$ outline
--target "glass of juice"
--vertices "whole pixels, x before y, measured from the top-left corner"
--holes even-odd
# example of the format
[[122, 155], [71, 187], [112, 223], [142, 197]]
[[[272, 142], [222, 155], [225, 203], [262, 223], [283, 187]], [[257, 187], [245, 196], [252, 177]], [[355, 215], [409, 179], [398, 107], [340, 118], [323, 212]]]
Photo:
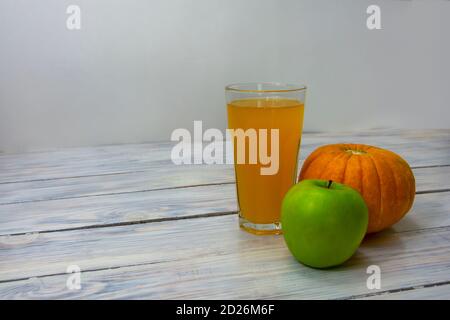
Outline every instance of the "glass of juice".
[[255, 234], [281, 234], [280, 216], [283, 197], [296, 180], [298, 157], [302, 134], [306, 86], [276, 83], [243, 83], [229, 85], [225, 88], [227, 105], [228, 121], [228, 135], [233, 144], [235, 173], [239, 214], [239, 224], [242, 229]]

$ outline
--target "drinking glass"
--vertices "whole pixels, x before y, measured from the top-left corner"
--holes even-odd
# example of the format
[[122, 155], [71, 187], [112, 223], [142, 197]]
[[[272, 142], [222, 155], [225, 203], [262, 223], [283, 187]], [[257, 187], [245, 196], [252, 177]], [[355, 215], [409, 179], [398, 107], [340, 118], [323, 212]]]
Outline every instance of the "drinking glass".
[[302, 134], [306, 86], [276, 83], [242, 83], [225, 86], [228, 118], [228, 129], [233, 145], [237, 196], [239, 209], [239, 224], [242, 229], [254, 234], [281, 234], [280, 216], [283, 197], [296, 180], [298, 157]]

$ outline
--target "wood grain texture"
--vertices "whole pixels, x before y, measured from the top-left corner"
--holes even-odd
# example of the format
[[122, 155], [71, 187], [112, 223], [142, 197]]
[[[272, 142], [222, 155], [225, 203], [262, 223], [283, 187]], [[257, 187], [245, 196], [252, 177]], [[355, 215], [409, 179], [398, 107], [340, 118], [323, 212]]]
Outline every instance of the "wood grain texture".
[[[46, 201], [30, 202], [0, 205], [0, 235], [57, 230], [124, 223], [141, 222], [158, 219], [169, 219], [201, 215], [207, 215], [225, 213], [237, 211], [235, 184], [224, 184], [186, 188], [116, 194]], [[418, 196], [412, 213], [419, 211], [424, 212], [429, 208], [433, 208], [432, 215], [426, 225], [438, 226], [439, 221], [447, 221], [446, 217], [441, 217], [450, 211], [450, 208], [444, 204], [449, 202], [448, 192], [437, 195], [431, 195], [427, 197]], [[418, 190], [432, 190], [449, 188], [449, 167], [415, 169]]]
[[[0, 281], [62, 273], [70, 263], [75, 263], [85, 270], [108, 268], [130, 265], [147, 264], [221, 254], [225, 252], [238, 255], [242, 255], [241, 248], [254, 245], [256, 251], [259, 245], [270, 253], [273, 248], [265, 242], [264, 237], [256, 237], [242, 232], [237, 228], [237, 215], [226, 215], [228, 216], [169, 221], [153, 223], [48, 233], [33, 233], [22, 235], [0, 237]], [[386, 233], [386, 241], [390, 241], [392, 234], [450, 226], [449, 206], [450, 192], [419, 195], [411, 213]], [[273, 242], [280, 246], [283, 238], [279, 237]], [[450, 248], [450, 242], [443, 243]]]
[[148, 170], [168, 163], [170, 155], [166, 154], [169, 149], [170, 143], [165, 142], [163, 143], [154, 143], [127, 145], [120, 145], [96, 147], [63, 149], [59, 151], [49, 152], [35, 152], [19, 154], [8, 154], [0, 155], [0, 183], [6, 183], [20, 181], [38, 180], [47, 179], [57, 179], [73, 177], [108, 174], [116, 174], [126, 172], [130, 172]]
[[[170, 155], [173, 143], [165, 142], [137, 144], [65, 149], [51, 152], [35, 152], [19, 154], [0, 154], [0, 183], [4, 183], [35, 180], [52, 179], [98, 175], [119, 174], [127, 172], [138, 172], [150, 170], [171, 164]], [[371, 130], [373, 131], [334, 133], [304, 133], [302, 141], [302, 149], [300, 155], [303, 159], [318, 146], [324, 144], [346, 142], [364, 143], [386, 148], [398, 153], [414, 166], [445, 165], [450, 164], [450, 130], [430, 130], [426, 131], [410, 130], [405, 131], [393, 130]]]
[[136, 172], [112, 175], [87, 176], [83, 177], [64, 179], [54, 179], [48, 180], [0, 184], [0, 204], [16, 203], [23, 202], [36, 201], [106, 195], [114, 194], [157, 190], [171, 188], [211, 184], [234, 183], [234, 171], [232, 165], [179, 165], [168, 164], [154, 169], [150, 171]]
[[[126, 173], [117, 175], [104, 175], [73, 178], [0, 184], [0, 205], [33, 201], [38, 201], [107, 195], [123, 193], [149, 191], [170, 188], [179, 188], [187, 186], [192, 186], [214, 184], [231, 184], [235, 182], [234, 170], [232, 165], [186, 165], [178, 166], [169, 164], [150, 171]], [[418, 192], [428, 192], [434, 190], [450, 189], [450, 166], [413, 169]]]
[[[174, 166], [170, 160], [171, 142], [67, 149], [48, 152], [0, 155], [0, 298], [170, 298], [277, 298], [297, 299], [302, 298], [387, 298], [448, 296], [450, 272], [450, 196], [448, 179], [450, 175], [450, 130], [373, 130], [355, 133], [312, 133], [304, 135], [301, 156], [302, 160], [317, 146], [328, 143], [349, 142], [365, 143], [387, 148], [402, 155], [415, 168], [418, 194], [412, 211], [391, 229], [366, 238], [356, 255], [343, 266], [329, 270], [314, 270], [298, 264], [286, 249], [282, 236], [255, 237], [237, 228], [236, 199], [232, 166]], [[82, 291], [71, 291], [66, 288], [66, 268], [73, 263], [82, 268]], [[382, 287], [378, 292], [366, 289], [366, 267], [371, 264], [380, 265], [382, 272]]]
[[[59, 239], [59, 245], [41, 258], [41, 263], [34, 263], [33, 273], [37, 273], [46, 261], [47, 269], [56, 271], [60, 275], [0, 283], [0, 297], [5, 299], [18, 298], [35, 298], [158, 299], [254, 299], [346, 298], [375, 292], [366, 288], [366, 270], [369, 265], [376, 264], [382, 269], [382, 290], [393, 290], [408, 286], [420, 286], [449, 280], [450, 254], [450, 228], [443, 228], [400, 233], [383, 233], [367, 238], [354, 257], [341, 267], [328, 270], [316, 270], [301, 265], [295, 261], [285, 246], [281, 236], [256, 237], [237, 230], [235, 217], [226, 216], [186, 221], [183, 225], [174, 222], [149, 225], [134, 229], [130, 234], [141, 234], [133, 240], [104, 238], [90, 239], [91, 245], [69, 242], [65, 239]], [[66, 283], [68, 275], [64, 274], [68, 264], [78, 264], [83, 272], [81, 276], [82, 289], [78, 291], [67, 290]], [[139, 256], [143, 264], [120, 268], [112, 268], [117, 260], [135, 262]], [[114, 255], [113, 245], [125, 246], [119, 258]], [[88, 272], [94, 264], [103, 265], [103, 270]], [[104, 241], [112, 241], [110, 249], [102, 248]], [[61, 247], [72, 246], [71, 255]], [[45, 237], [35, 243], [51, 241]], [[138, 243], [142, 244], [139, 250], [135, 249]], [[17, 248], [15, 256], [22, 252]], [[107, 228], [111, 236], [112, 228]]]
[[110, 195], [49, 201], [23, 203], [8, 205], [0, 205], [0, 235], [19, 233], [47, 231], [91, 226], [144, 221], [157, 219], [180, 218], [199, 215], [208, 215], [233, 211], [237, 212], [236, 193], [234, 184], [230, 185], [206, 186], [177, 189], [162, 190], [155, 192], [138, 192], [115, 195]]

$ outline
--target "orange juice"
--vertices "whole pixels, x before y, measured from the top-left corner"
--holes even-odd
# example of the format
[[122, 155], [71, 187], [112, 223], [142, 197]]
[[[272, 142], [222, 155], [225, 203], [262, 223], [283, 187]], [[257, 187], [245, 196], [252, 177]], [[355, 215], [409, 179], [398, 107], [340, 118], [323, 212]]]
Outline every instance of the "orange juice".
[[[228, 112], [228, 128], [233, 129], [268, 129], [279, 129], [279, 162], [278, 173], [271, 175], [261, 175], [260, 168], [267, 165], [261, 163], [259, 157], [255, 164], [246, 163], [242, 164], [237, 163], [236, 140], [234, 138], [234, 152], [237, 193], [241, 219], [251, 226], [253, 224], [269, 226], [275, 224], [279, 225], [282, 199], [287, 191], [295, 182], [297, 170], [297, 162], [303, 124], [304, 104], [298, 100], [279, 98], [268, 97], [264, 98], [254, 98], [231, 101], [227, 106]], [[241, 227], [253, 233], [261, 234], [274, 233], [280, 233], [280, 229], [274, 230], [269, 227], [266, 232], [263, 228], [246, 228], [244, 223], [240, 223]], [[267, 149], [269, 153], [272, 148], [272, 142], [269, 135], [267, 142]], [[249, 143], [244, 146], [247, 155]]]

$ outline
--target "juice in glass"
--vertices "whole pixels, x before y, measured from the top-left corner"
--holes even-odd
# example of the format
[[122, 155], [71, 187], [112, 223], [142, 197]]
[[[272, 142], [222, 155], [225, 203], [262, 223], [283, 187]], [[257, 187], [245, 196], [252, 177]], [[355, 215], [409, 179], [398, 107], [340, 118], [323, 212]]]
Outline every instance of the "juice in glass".
[[[263, 128], [268, 133], [273, 129], [278, 129], [278, 139], [272, 140], [270, 134], [267, 134], [266, 149], [269, 154], [278, 151], [278, 157], [271, 157], [274, 159], [278, 158], [277, 170], [271, 174], [262, 174], [261, 168], [267, 167], [267, 163], [262, 163], [261, 158], [257, 157], [256, 162], [249, 163], [250, 153], [250, 139], [245, 139], [245, 163], [239, 163], [237, 159], [238, 139], [233, 137], [236, 182], [240, 225], [244, 230], [257, 234], [281, 234], [280, 216], [282, 199], [290, 187], [295, 183], [297, 172], [297, 163], [303, 124], [305, 87], [292, 87], [288, 85], [272, 84], [262, 84], [256, 85], [254, 90], [250, 90], [251, 84], [235, 85], [251, 91], [238, 94], [239, 90], [227, 95], [228, 129], [241, 129], [245, 131], [255, 129], [257, 133]], [[257, 144], [257, 152], [262, 146]], [[274, 147], [274, 143], [278, 143], [278, 147]]]

